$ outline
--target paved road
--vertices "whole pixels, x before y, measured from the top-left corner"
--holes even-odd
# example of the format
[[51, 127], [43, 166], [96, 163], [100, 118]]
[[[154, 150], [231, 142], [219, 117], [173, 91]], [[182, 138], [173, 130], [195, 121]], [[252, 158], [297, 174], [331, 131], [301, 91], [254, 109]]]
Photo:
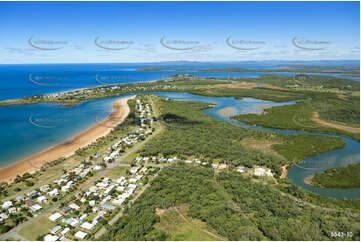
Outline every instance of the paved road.
[[[145, 190], [150, 186], [150, 182], [148, 182], [136, 196], [129, 202], [128, 207], [131, 207], [132, 205]], [[123, 211], [121, 211], [113, 217], [109, 222], [109, 225], [112, 226], [122, 215], [123, 217]], [[95, 234], [94, 238], [97, 239], [101, 237], [107, 230], [105, 227], [103, 227]], [[163, 127], [160, 122], [159, 119], [157, 122], [159, 127], [156, 132], [155, 132], [151, 135], [153, 136], [157, 134], [162, 131]], [[165, 166], [161, 164], [156, 164], [150, 165], [146, 164], [145, 166], [149, 166], [158, 167], [162, 169]], [[155, 111], [154, 105], [152, 100], [153, 113], [156, 118], [157, 116], [157, 115]], [[119, 166], [131, 166], [128, 164], [119, 164]], [[158, 175], [159, 174], [156, 174], [153, 179]], [[118, 162], [120, 159], [116, 161]]]

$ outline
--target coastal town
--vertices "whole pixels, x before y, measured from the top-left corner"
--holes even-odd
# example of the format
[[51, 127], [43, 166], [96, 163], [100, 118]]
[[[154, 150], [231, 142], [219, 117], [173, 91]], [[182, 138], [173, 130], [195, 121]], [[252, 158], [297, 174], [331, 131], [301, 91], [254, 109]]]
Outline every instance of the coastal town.
[[[135, 131], [112, 143], [104, 150], [87, 157], [78, 165], [68, 170], [63, 169], [63, 173], [59, 178], [31, 190], [19, 191], [20, 195], [13, 194], [12, 199], [2, 199], [0, 215], [0, 223], [2, 235], [0, 238], [7, 238], [51, 241], [86, 240], [97, 238], [105, 232], [104, 226], [122, 213], [125, 208], [130, 206], [163, 167], [172, 167], [177, 170], [177, 164], [209, 167], [215, 170], [224, 170], [229, 168], [227, 162], [222, 163], [206, 161], [197, 158], [181, 159], [175, 157], [156, 156], [150, 157], [136, 156], [128, 163], [120, 163], [122, 156], [139, 142], [143, 142], [163, 125], [155, 116], [154, 108], [147, 97], [135, 99], [136, 121]], [[261, 167], [250, 168], [242, 167], [235, 167], [232, 172], [255, 177], [268, 177], [273, 180], [273, 175], [270, 169]], [[33, 233], [28, 237], [32, 226], [42, 222], [46, 223], [46, 231], [42, 230], [39, 234]], [[16, 180], [25, 180], [33, 175], [27, 173]], [[110, 173], [122, 173], [121, 177], [112, 174], [112, 178], [106, 175]]]
[[360, 1], [269, 1], [261, 2], [243, 1], [145, 1], [56, 1], [50, 2], [0, 0], [0, 84], [0, 241], [303, 241], [361, 241], [360, 198]]

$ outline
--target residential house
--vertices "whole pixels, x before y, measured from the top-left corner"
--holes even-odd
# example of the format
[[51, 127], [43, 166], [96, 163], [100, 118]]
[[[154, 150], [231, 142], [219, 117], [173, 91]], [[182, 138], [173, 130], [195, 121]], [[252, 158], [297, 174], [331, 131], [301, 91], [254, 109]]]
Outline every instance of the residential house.
[[57, 212], [55, 213], [50, 216], [49, 217], [50, 220], [54, 222], [63, 216], [59, 213]]
[[81, 231], [77, 231], [79, 232], [76, 232], [74, 236], [80, 239], [84, 239], [87, 235], [87, 233]]
[[50, 232], [53, 234], [55, 234], [61, 230], [63, 228], [60, 226], [56, 226], [52, 229], [51, 230]]
[[11, 207], [13, 205], [12, 201], [7, 201], [3, 203], [2, 208], [6, 210], [7, 209]]

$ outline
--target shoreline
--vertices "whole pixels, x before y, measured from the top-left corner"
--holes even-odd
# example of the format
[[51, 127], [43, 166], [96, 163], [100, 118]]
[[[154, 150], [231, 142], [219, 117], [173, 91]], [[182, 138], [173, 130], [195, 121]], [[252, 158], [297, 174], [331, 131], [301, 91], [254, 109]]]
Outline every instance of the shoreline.
[[[29, 95], [31, 96], [25, 96], [18, 98], [10, 99], [0, 100], [0, 106], [5, 106], [22, 105], [26, 105], [31, 104], [29, 105], [41, 103], [43, 102], [25, 103], [16, 103], [14, 102], [18, 102], [27, 97], [30, 97], [34, 95]], [[101, 86], [94, 86], [90, 87], [84, 87], [66, 90], [66, 91], [53, 92], [41, 94], [43, 95], [47, 95], [58, 94], [62, 93], [65, 94], [70, 92], [81, 91], [92, 89], [100, 87]], [[145, 81], [141, 81], [126, 83], [121, 83], [108, 85], [110, 86], [114, 86], [131, 84], [146, 83], [153, 83], [158, 81], [162, 81], [164, 79], [157, 79], [153, 80]], [[64, 105], [66, 106], [67, 104], [56, 102], [45, 102], [48, 103], [55, 103], [59, 104]], [[123, 93], [126, 94], [128, 93]], [[119, 94], [122, 95], [124, 94]]]
[[303, 180], [304, 183], [311, 186], [315, 186], [312, 184], [312, 179], [314, 176], [315, 175], [312, 175], [305, 177]]
[[37, 170], [44, 164], [62, 157], [68, 157], [74, 154], [75, 151], [92, 143], [101, 137], [105, 136], [111, 132], [115, 126], [123, 122], [130, 112], [130, 108], [127, 104], [128, 100], [135, 98], [136, 96], [134, 95], [121, 98], [113, 102], [113, 111], [108, 117], [101, 122], [95, 124], [88, 129], [81, 132], [71, 137], [70, 142], [60, 143], [22, 160], [16, 162], [6, 167], [0, 168], [0, 182], [11, 182], [17, 175], [21, 175], [27, 172], [33, 173]]

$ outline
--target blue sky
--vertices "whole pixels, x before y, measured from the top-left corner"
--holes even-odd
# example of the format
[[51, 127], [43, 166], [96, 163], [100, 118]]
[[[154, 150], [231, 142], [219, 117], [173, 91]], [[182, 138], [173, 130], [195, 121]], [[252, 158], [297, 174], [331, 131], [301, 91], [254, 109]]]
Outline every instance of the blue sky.
[[326, 60], [359, 59], [360, 33], [360, 9], [359, 2], [117, 2], [0, 2], [0, 63], [57, 63], [120, 62], [149, 62], [183, 60], [196, 61], [232, 61], [255, 60]]

